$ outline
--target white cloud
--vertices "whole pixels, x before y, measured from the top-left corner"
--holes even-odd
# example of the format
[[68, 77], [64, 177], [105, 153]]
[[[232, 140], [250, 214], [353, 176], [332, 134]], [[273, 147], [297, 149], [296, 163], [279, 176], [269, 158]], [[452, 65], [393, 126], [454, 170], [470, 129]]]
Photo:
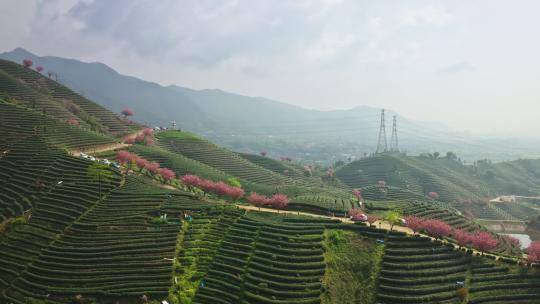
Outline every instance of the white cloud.
[[370, 18], [368, 21], [368, 27], [371, 31], [376, 32], [380, 30], [382, 25], [382, 21], [380, 17], [373, 17], [375, 18]]
[[[21, 46], [40, 55], [52, 55], [106, 63], [122, 73], [165, 84], [175, 84], [196, 88], [220, 88], [240, 93], [269, 97], [311, 108], [341, 108], [362, 104], [391, 108], [417, 118], [428, 118], [440, 112], [439, 102], [484, 111], [493, 103], [507, 105], [506, 112], [513, 107], [508, 101], [527, 103], [531, 113], [540, 111], [537, 83], [540, 61], [537, 55], [540, 51], [540, 21], [535, 14], [540, 10], [540, 1], [526, 0], [520, 5], [512, 6], [503, 1], [478, 0], [472, 1], [439, 0], [405, 1], [309, 0], [279, 1], [258, 0], [202, 1], [178, 0], [80, 0], [77, 5], [75, 0], [0, 0], [0, 29], [1, 52]], [[477, 118], [463, 118], [460, 110], [439, 118], [446, 122], [482, 128]], [[433, 77], [442, 74], [456, 74], [448, 77]]]
[[310, 64], [317, 63], [324, 63], [330, 61], [340, 54], [344, 50], [350, 46], [354, 41], [354, 36], [351, 34], [344, 34], [324, 31], [321, 35], [319, 39], [313, 44], [305, 50], [304, 54], [304, 58], [306, 62]]
[[446, 7], [440, 4], [435, 5], [429, 5], [421, 8], [413, 9], [405, 9], [402, 14], [402, 23], [407, 26], [430, 25], [443, 26], [453, 21], [454, 17], [446, 8]]

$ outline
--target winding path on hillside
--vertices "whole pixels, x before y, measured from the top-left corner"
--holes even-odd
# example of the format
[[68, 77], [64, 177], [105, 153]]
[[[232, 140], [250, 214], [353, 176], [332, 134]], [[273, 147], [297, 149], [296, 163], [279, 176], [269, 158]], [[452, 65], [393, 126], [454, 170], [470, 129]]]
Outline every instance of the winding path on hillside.
[[[336, 220], [349, 224], [354, 224], [354, 221], [347, 218], [337, 217], [328, 216], [315, 214], [306, 212], [301, 212], [282, 210], [278, 212], [278, 210], [269, 208], [260, 208], [253, 206], [236, 204], [237, 207], [245, 210], [252, 211], [256, 211], [285, 214], [300, 215], [322, 218]], [[416, 235], [410, 228], [394, 225], [392, 229], [394, 231], [398, 231], [403, 232], [409, 235]], [[391, 224], [383, 220], [379, 220], [375, 222], [376, 226], [381, 229], [390, 230]], [[424, 234], [416, 233], [418, 235], [435, 240], [435, 238]], [[493, 253], [487, 253], [494, 256], [495, 256], [497, 260], [502, 257], [498, 255]], [[479, 251], [473, 249], [473, 254], [483, 254]], [[456, 248], [460, 249], [460, 247], [456, 244], [448, 242]], [[527, 258], [527, 254], [523, 254], [523, 258]]]
[[[336, 220], [338, 220], [344, 223], [351, 224], [355, 222], [347, 218], [330, 216], [321, 215], [305, 212], [290, 211], [284, 210], [279, 210], [268, 208], [259, 208], [254, 206], [246, 205], [242, 205], [236, 204], [239, 208], [251, 211], [257, 211], [274, 213], [287, 214], [308, 216]], [[375, 222], [376, 226], [382, 229], [390, 230], [391, 226], [388, 222], [381, 220]], [[412, 230], [406, 227], [394, 225], [392, 230], [397, 231], [403, 232], [409, 234], [414, 234]]]
[[114, 143], [116, 144], [112, 144], [100, 146], [96, 146], [91, 148], [87, 148], [83, 151], [80, 149], [74, 149], [69, 151], [69, 153], [75, 156], [80, 156], [81, 152], [87, 152], [92, 154], [97, 153], [105, 152], [129, 147], [132, 144], [118, 143]]

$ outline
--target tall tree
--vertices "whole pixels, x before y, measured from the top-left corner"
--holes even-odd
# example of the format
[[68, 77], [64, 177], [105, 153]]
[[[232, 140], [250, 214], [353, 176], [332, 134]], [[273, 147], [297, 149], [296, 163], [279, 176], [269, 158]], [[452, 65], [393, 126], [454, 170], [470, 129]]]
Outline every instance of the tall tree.
[[398, 224], [400, 222], [401, 214], [397, 211], [389, 211], [385, 213], [383, 219], [389, 223], [391, 225], [390, 230], [391, 232], [393, 229], [394, 225]]

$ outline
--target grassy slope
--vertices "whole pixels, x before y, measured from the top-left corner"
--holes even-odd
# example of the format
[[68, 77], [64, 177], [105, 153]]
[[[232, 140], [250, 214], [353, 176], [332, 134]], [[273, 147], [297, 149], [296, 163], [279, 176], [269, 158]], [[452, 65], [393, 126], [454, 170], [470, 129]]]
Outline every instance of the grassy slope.
[[325, 291], [322, 296], [321, 304], [361, 304], [374, 303], [375, 299], [376, 281], [383, 252], [383, 247], [375, 245], [373, 241], [362, 237], [355, 232], [334, 229], [325, 231], [325, 261], [327, 265], [323, 283], [325, 287]]

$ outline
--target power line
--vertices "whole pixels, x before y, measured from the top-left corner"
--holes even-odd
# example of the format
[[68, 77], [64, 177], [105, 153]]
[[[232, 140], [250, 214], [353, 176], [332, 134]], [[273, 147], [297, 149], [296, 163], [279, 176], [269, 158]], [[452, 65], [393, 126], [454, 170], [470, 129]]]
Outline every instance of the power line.
[[380, 127], [379, 130], [378, 143], [376, 153], [387, 152], [387, 141], [385, 127], [385, 112], [382, 108], [381, 113]]

